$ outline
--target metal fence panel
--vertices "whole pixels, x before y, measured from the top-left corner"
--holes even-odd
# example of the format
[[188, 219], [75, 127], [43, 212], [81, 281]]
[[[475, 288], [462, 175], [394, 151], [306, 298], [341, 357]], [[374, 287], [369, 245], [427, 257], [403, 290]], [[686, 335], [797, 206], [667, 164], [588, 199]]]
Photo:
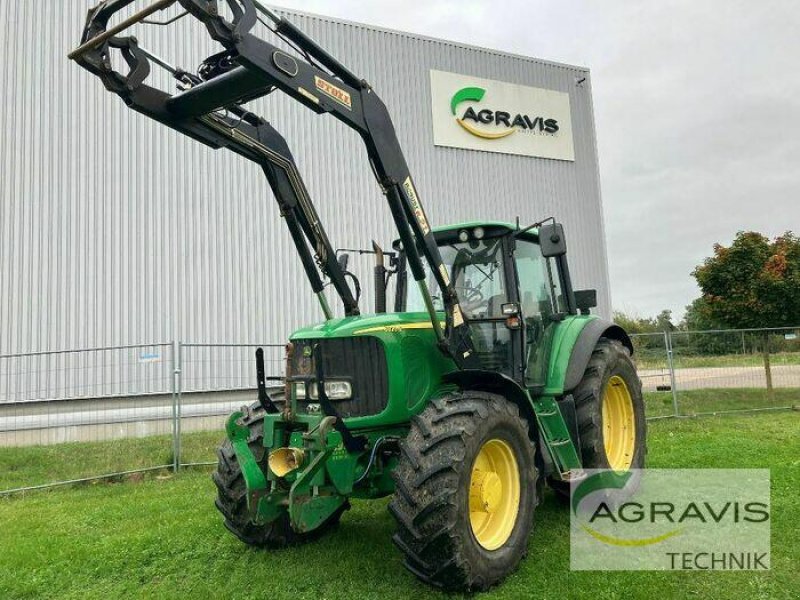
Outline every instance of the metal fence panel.
[[781, 409], [800, 404], [800, 329], [782, 328], [778, 329], [705, 331], [699, 332], [672, 332], [670, 336], [674, 359], [674, 376], [681, 416], [748, 410]]
[[648, 417], [653, 417], [668, 413], [667, 408], [672, 401], [674, 407], [673, 416], [691, 416], [746, 411], [784, 409], [800, 404], [800, 328], [779, 328], [754, 330], [678, 331], [632, 335], [635, 351], [634, 356], [642, 381]]
[[678, 413], [677, 404], [677, 395], [673, 379], [674, 374], [669, 339], [666, 333], [632, 334], [631, 336], [634, 347], [634, 352], [633, 356], [642, 385], [642, 389], [645, 402], [645, 410], [647, 418], [658, 418], [674, 416]]
[[0, 404], [87, 398], [130, 396], [165, 393], [171, 392], [172, 343], [158, 343], [56, 351], [0, 355]]
[[267, 379], [267, 384], [275, 384], [284, 377], [284, 344], [179, 344], [181, 390], [179, 395], [178, 448], [181, 465], [205, 464], [216, 461], [216, 450], [223, 436], [225, 421], [232, 412], [257, 400], [256, 385], [255, 352], [257, 348], [263, 348]]
[[174, 466], [173, 441], [176, 405], [174, 382], [175, 358], [172, 344], [163, 343], [61, 351], [0, 355], [0, 492], [139, 470]]

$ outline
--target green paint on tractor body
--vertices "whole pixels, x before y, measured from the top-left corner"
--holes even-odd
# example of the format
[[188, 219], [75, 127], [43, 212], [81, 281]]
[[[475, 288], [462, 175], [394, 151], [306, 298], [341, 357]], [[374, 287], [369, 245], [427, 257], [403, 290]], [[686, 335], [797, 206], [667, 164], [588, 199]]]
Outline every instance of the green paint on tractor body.
[[[384, 410], [378, 414], [343, 419], [352, 434], [367, 438], [366, 450], [348, 451], [339, 432], [332, 427], [332, 418], [321, 414], [306, 414], [296, 411], [297, 404], [293, 390], [287, 405], [295, 408], [289, 413], [268, 414], [264, 420], [265, 458], [271, 451], [287, 446], [304, 450], [304, 461], [297, 470], [281, 478], [275, 476], [267, 466], [266, 460], [257, 460], [247, 443], [247, 429], [236, 424], [243, 414], [238, 412], [229, 417], [227, 429], [246, 482], [248, 505], [255, 523], [268, 523], [288, 512], [293, 528], [299, 532], [311, 531], [322, 524], [350, 498], [378, 498], [394, 493], [391, 472], [398, 459], [389, 457], [386, 461], [370, 461], [371, 450], [382, 438], [404, 439], [413, 416], [421, 412], [431, 399], [456, 388], [442, 379], [457, 368], [438, 348], [431, 323], [425, 312], [370, 315], [335, 319], [297, 330], [290, 338], [293, 343], [372, 336], [380, 342], [385, 352], [389, 382], [389, 397]], [[573, 348], [582, 329], [597, 316], [570, 315], [554, 325], [550, 343], [552, 350], [544, 389], [533, 394], [525, 390], [546, 447], [556, 466], [556, 477], [582, 466], [555, 399], [563, 393], [564, 381]]]

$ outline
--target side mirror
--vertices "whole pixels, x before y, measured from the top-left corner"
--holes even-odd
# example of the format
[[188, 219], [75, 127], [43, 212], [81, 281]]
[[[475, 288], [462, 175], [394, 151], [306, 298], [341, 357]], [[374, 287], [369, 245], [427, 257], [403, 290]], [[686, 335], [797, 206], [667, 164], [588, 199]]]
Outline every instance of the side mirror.
[[347, 253], [343, 253], [339, 255], [337, 260], [340, 268], [344, 273], [347, 269], [349, 262], [350, 255]]
[[511, 303], [505, 303], [501, 305], [501, 312], [506, 319], [505, 323], [507, 328], [511, 330], [516, 330], [521, 328], [522, 324], [520, 317], [520, 305], [515, 302]]
[[594, 289], [588, 289], [586, 290], [576, 290], [574, 293], [576, 308], [584, 315], [589, 314], [591, 308], [597, 307], [597, 291]]
[[501, 310], [502, 314], [506, 317], [519, 316], [520, 312], [520, 307], [518, 303], [505, 303], [501, 305]]
[[544, 225], [540, 226], [538, 231], [539, 235], [539, 242], [542, 254], [546, 258], [551, 258], [565, 255], [567, 251], [566, 242], [563, 229], [563, 225], [559, 223]]

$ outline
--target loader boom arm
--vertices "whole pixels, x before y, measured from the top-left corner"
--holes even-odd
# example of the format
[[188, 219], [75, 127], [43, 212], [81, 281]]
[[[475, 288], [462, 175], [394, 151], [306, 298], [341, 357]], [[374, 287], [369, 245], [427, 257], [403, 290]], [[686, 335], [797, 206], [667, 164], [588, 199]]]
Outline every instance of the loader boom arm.
[[[440, 344], [461, 369], [477, 366], [472, 338], [397, 137], [391, 117], [384, 103], [366, 82], [359, 78], [293, 25], [253, 0], [224, 0], [233, 16], [230, 22], [220, 15], [218, 0], [162, 0], [109, 29], [108, 20], [134, 0], [107, 0], [90, 11], [81, 44], [69, 57], [102, 79], [107, 88], [121, 96], [130, 107], [214, 148], [225, 147], [261, 165], [275, 193], [314, 290], [325, 307], [322, 286], [314, 261], [338, 290], [347, 314], [358, 314], [358, 309], [283, 138], [265, 121], [243, 108], [243, 104], [278, 89], [320, 115], [327, 112], [354, 130], [362, 137], [376, 178], [386, 197], [414, 279], [418, 282]], [[178, 2], [186, 13], [201, 21], [213, 39], [223, 46], [224, 52], [206, 59], [203, 78], [173, 67], [175, 78], [183, 82], [184, 90], [174, 96], [145, 84], [152, 61], [163, 67], [167, 64], [142, 48], [134, 37], [117, 37], [124, 29]], [[425, 279], [424, 258], [442, 291], [447, 326], [443, 333]], [[259, 21], [300, 50], [306, 60], [290, 54], [251, 33]], [[113, 71], [108, 55], [111, 50], [120, 50], [131, 71], [127, 75]], [[305, 239], [313, 246], [316, 258], [311, 256]]]

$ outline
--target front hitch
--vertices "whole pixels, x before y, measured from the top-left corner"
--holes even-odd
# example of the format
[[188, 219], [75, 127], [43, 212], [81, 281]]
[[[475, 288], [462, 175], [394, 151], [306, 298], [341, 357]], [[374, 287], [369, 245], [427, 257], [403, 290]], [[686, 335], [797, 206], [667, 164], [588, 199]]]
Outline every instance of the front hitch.
[[[287, 512], [293, 529], [300, 533], [309, 532], [320, 526], [347, 501], [347, 493], [351, 492], [355, 469], [359, 454], [350, 454], [344, 448], [342, 435], [334, 429], [335, 418], [328, 416], [298, 416], [298, 420], [289, 423], [278, 414], [266, 414], [264, 420], [264, 439], [267, 443], [268, 458], [259, 462], [250, 447], [251, 431], [241, 423], [245, 412], [237, 411], [228, 418], [226, 430], [242, 472], [246, 487], [246, 497], [248, 510], [253, 523], [271, 523]], [[288, 426], [297, 427], [301, 420], [309, 428], [305, 431], [297, 429], [289, 433], [289, 445], [275, 448], [270, 441], [280, 444]]]

